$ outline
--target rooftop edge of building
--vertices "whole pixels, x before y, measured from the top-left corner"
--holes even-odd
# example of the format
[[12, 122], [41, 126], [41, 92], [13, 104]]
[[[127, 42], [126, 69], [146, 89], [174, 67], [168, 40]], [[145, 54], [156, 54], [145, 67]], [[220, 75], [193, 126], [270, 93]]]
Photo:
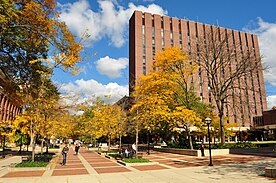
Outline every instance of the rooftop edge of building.
[[204, 23], [196, 21], [185, 19], [176, 17], [172, 17], [165, 15], [155, 14], [147, 12], [140, 11], [138, 10], [134, 10], [133, 15], [132, 13], [130, 20], [134, 15], [135, 13], [150, 14], [152, 16], [156, 15], [162, 17], [174, 18], [180, 20], [184, 20], [190, 22], [197, 23], [205, 25], [209, 25], [214, 27], [228, 29], [230, 30], [239, 32], [247, 34], [253, 35], [258, 37], [258, 35], [253, 33], [242, 31], [230, 28], [220, 26], [216, 25], [208, 24], [209, 23]]

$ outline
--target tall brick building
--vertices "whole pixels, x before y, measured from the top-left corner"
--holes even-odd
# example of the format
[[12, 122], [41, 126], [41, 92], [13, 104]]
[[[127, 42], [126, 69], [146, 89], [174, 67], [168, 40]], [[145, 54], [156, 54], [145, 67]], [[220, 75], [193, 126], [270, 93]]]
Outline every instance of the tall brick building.
[[[165, 47], [173, 46], [178, 47], [186, 53], [190, 55], [196, 54], [200, 48], [200, 39], [202, 44], [204, 41], [206, 33], [212, 33], [217, 29], [220, 33], [228, 36], [226, 36], [227, 49], [234, 49], [238, 48], [240, 50], [233, 50], [236, 52], [244, 53], [248, 50], [252, 51], [250, 59], [252, 59], [252, 63], [259, 63], [261, 62], [257, 36], [252, 34], [237, 31], [212, 25], [204, 24], [197, 22], [153, 14], [147, 13], [143, 13], [139, 11], [135, 11], [129, 21], [129, 66], [130, 94], [133, 90], [133, 87], [137, 78], [141, 75], [145, 75], [150, 72], [153, 59], [157, 50], [161, 50]], [[239, 80], [239, 87], [244, 89], [243, 93], [238, 89], [232, 90], [234, 96], [237, 91], [241, 92], [240, 96], [241, 100], [232, 105], [225, 107], [225, 113], [229, 118], [228, 122], [239, 122], [240, 127], [249, 127], [253, 126], [253, 117], [261, 115], [263, 111], [267, 111], [266, 95], [265, 91], [263, 74], [261, 64], [258, 64], [257, 70], [247, 75], [243, 82]], [[206, 72], [196, 72], [192, 77], [196, 93], [204, 103], [212, 103], [214, 106], [214, 97], [210, 94]], [[236, 54], [236, 62], [243, 59], [241, 55]], [[234, 60], [231, 64], [229, 60], [229, 68], [234, 69]], [[238, 99], [228, 99], [234, 102]], [[199, 70], [203, 70], [205, 68], [199, 68]]]
[[8, 86], [8, 79], [4, 72], [0, 69], [0, 123], [2, 123], [5, 121], [10, 120], [14, 120], [18, 114], [19, 115], [21, 112], [21, 108], [19, 104], [10, 98], [6, 92], [8, 92], [3, 88]]

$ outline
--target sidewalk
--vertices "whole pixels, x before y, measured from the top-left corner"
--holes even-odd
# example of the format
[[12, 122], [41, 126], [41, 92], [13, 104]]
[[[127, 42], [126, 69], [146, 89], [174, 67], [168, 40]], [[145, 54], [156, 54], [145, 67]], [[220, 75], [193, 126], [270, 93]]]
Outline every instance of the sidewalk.
[[[68, 183], [86, 183], [90, 182], [97, 183], [176, 183], [184, 183], [219, 182], [228, 183], [238, 182], [249, 183], [258, 182], [271, 183], [276, 181], [262, 176], [265, 166], [271, 166], [276, 164], [276, 159], [259, 157], [239, 156], [227, 156], [218, 158], [214, 157], [215, 166], [211, 167], [207, 166], [208, 162], [208, 158], [195, 158], [181, 155], [158, 153], [152, 154], [148, 157], [153, 161], [159, 162], [159, 165], [147, 166], [126, 167], [119, 164], [116, 161], [110, 160], [93, 152], [82, 149], [81, 150], [78, 156], [72, 154], [74, 150], [70, 149], [66, 166], [61, 166], [57, 163], [54, 169], [35, 172], [31, 171], [19, 174], [21, 177], [17, 177], [18, 173], [13, 174], [13, 177], [5, 177], [6, 175], [0, 172], [0, 183], [13, 183], [17, 182], [32, 183]], [[22, 177], [27, 175], [33, 173], [32, 177]], [[235, 159], [239, 163], [232, 163]], [[217, 165], [221, 163], [227, 163], [225, 164]]]

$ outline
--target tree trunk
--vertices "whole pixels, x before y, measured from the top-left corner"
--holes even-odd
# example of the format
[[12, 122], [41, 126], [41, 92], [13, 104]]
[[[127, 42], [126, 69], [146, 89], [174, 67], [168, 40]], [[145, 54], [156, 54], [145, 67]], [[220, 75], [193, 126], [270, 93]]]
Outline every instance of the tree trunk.
[[48, 155], [49, 150], [48, 152], [49, 148], [49, 141], [47, 137], [46, 142], [46, 152]]
[[138, 141], [139, 137], [138, 139], [139, 131], [139, 126], [138, 122], [139, 124], [138, 117], [138, 108], [137, 110], [137, 119], [136, 124], [137, 122], [136, 127], [136, 138], [135, 142], [136, 146], [136, 151], [135, 158], [138, 158], [137, 153], [138, 155]]
[[31, 138], [32, 152], [32, 162], [34, 162], [35, 154], [35, 136], [37, 135], [33, 134], [32, 133]]
[[136, 132], [136, 139], [135, 143], [136, 149], [135, 158], [138, 158], [137, 153], [138, 155], [138, 143], [139, 135], [138, 137], [139, 130], [138, 125], [137, 123]]
[[44, 138], [42, 138], [41, 143], [41, 156], [43, 153], [43, 148]]
[[224, 123], [223, 114], [219, 114], [220, 122], [220, 132], [221, 142], [224, 146], [225, 142], [225, 136]]
[[111, 135], [109, 133], [108, 138], [108, 151], [110, 151], [111, 139]]
[[191, 150], [193, 150], [193, 146], [191, 137], [190, 132], [188, 126], [186, 126], [186, 130], [188, 137], [189, 142]]

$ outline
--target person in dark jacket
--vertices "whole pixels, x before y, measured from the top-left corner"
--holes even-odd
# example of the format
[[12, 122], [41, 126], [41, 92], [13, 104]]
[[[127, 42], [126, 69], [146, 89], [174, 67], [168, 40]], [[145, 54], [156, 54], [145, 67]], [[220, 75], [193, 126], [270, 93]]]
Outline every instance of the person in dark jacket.
[[201, 155], [204, 156], [205, 156], [204, 149], [204, 142], [202, 141], [200, 145]]
[[65, 143], [65, 145], [62, 150], [62, 152], [63, 160], [61, 164], [62, 166], [65, 165], [66, 165], [67, 153], [68, 155], [69, 150], [68, 143]]
[[80, 144], [77, 143], [75, 146], [75, 151], [77, 156], [78, 155], [79, 147], [80, 149]]

